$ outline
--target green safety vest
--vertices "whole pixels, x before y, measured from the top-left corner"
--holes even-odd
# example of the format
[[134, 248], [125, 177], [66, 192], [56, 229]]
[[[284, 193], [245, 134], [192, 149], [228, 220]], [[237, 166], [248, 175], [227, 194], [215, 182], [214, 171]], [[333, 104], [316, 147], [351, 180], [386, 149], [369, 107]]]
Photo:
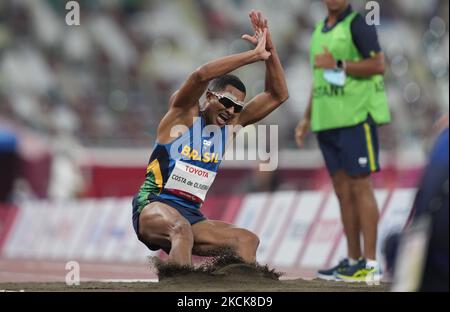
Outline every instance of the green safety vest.
[[[347, 76], [344, 87], [335, 86], [327, 82], [323, 77], [324, 69], [313, 68], [313, 87], [312, 109], [311, 126], [313, 131], [318, 131], [353, 126], [363, 122], [367, 120], [369, 113], [376, 124], [380, 125], [390, 122], [390, 115], [384, 87], [384, 80], [382, 75], [375, 75], [368, 78], [362, 78]], [[326, 46], [336, 60], [359, 61], [363, 59], [352, 39], [351, 26], [353, 19], [357, 16], [357, 12], [353, 12], [340, 22], [330, 31], [323, 33], [324, 21], [320, 22], [316, 27], [312, 37], [310, 56], [312, 66], [314, 67], [314, 56], [323, 52]]]

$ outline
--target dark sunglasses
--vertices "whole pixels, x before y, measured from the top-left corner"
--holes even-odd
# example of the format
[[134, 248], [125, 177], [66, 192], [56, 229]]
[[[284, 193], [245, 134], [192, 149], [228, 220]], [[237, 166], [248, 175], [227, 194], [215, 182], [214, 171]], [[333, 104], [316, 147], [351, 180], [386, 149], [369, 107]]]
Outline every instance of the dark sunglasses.
[[234, 112], [236, 113], [240, 113], [244, 107], [244, 103], [235, 99], [229, 94], [224, 94], [208, 90], [208, 92], [217, 97], [219, 102], [227, 108], [234, 107]]

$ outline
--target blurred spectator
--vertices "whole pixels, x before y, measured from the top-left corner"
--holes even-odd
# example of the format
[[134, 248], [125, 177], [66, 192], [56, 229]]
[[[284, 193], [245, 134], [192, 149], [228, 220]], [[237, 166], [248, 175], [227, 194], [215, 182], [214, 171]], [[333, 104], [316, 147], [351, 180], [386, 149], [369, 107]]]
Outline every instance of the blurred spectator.
[[51, 199], [72, 199], [82, 197], [85, 186], [81, 169], [77, 161], [77, 143], [69, 138], [61, 137], [55, 142], [52, 163], [50, 170], [50, 176], [48, 194]]
[[0, 203], [8, 202], [10, 201], [15, 181], [18, 175], [19, 171], [19, 157], [17, 151], [17, 147], [18, 141], [16, 135], [12, 132], [1, 127], [0, 124]]

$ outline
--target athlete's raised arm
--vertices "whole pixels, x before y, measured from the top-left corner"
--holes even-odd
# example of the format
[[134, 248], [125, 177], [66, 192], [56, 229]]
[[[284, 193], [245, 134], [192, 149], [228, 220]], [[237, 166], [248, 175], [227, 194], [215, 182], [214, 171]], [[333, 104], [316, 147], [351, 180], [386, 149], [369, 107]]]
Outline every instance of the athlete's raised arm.
[[252, 25], [255, 30], [255, 34], [252, 38], [248, 35], [244, 35], [243, 39], [247, 40], [254, 44], [258, 42], [260, 30], [264, 30], [266, 33], [266, 50], [270, 52], [270, 56], [265, 62], [266, 66], [265, 87], [264, 91], [253, 98], [242, 111], [237, 121], [238, 124], [245, 126], [256, 122], [264, 118], [289, 98], [287, 85], [285, 79], [284, 71], [269, 32], [267, 19], [263, 18], [261, 12], [251, 11], [250, 14]]
[[259, 42], [253, 50], [228, 56], [214, 60], [201, 66], [192, 73], [182, 85], [179, 90], [172, 95], [169, 102], [169, 110], [160, 122], [157, 133], [157, 140], [162, 143], [166, 143], [173, 140], [170, 134], [171, 129], [176, 125], [183, 125], [190, 126], [193, 117], [198, 115], [199, 109], [199, 99], [205, 91], [210, 81], [241, 67], [258, 61], [262, 61], [266, 60], [270, 57], [271, 53], [266, 50], [266, 42], [265, 39]]
[[229, 73], [243, 66], [259, 61], [267, 60], [270, 56], [270, 52], [265, 49], [265, 41], [261, 42], [254, 48], [256, 49], [232, 55], [217, 59], [203, 65], [190, 74], [188, 78], [174, 95], [172, 100], [171, 107], [189, 110], [193, 105], [198, 105], [198, 101], [206, 89], [210, 81], [216, 78]]

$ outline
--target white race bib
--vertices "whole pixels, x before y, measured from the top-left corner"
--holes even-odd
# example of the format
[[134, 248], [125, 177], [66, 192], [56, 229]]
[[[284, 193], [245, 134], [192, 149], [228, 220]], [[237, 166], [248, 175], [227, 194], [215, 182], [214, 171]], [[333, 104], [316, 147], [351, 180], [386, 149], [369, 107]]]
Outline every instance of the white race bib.
[[181, 197], [186, 198], [192, 201], [200, 203], [204, 201], [207, 193], [215, 178], [216, 173], [181, 161], [176, 161], [174, 168], [166, 183], [164, 188], [169, 192]]

